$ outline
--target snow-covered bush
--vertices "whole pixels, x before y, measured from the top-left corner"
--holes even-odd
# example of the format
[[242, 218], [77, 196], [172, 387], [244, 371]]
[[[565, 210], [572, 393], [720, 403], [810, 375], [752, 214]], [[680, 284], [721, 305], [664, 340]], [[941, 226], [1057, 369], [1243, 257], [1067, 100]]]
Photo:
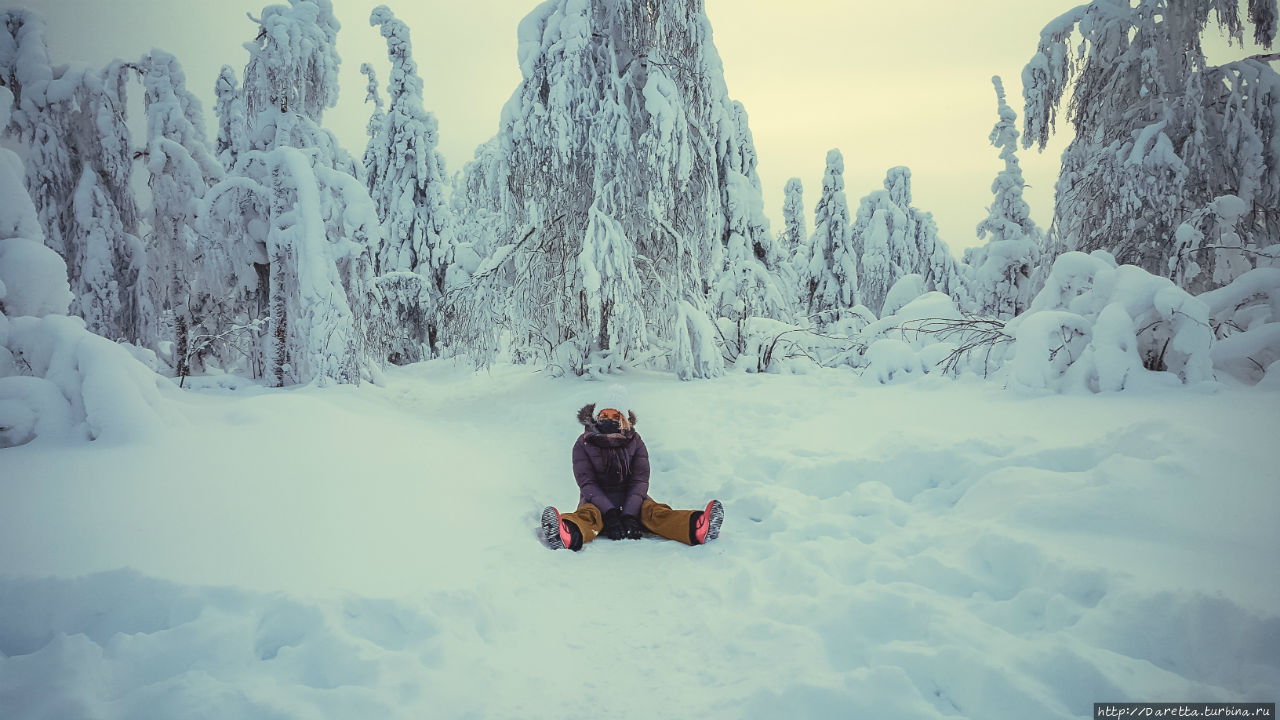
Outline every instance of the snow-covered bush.
[[1131, 265], [1118, 266], [1108, 253], [1097, 251], [1089, 256], [1075, 251], [1058, 257], [1044, 287], [1026, 312], [1010, 321], [1004, 330], [1015, 338], [1009, 384], [1029, 390], [1121, 390], [1145, 379], [1154, 382], [1164, 382], [1147, 371], [1164, 372], [1187, 384], [1214, 379], [1210, 352], [1213, 342], [1207, 305], [1167, 280]]
[[[867, 366], [870, 373], [880, 382], [902, 381], [904, 371], [907, 376], [917, 376], [922, 373], [957, 373], [969, 368], [972, 361], [974, 370], [986, 375], [991, 364], [988, 352], [975, 361], [969, 356], [999, 338], [999, 333], [992, 334], [986, 326], [965, 315], [952, 297], [939, 291], [923, 291], [923, 279], [916, 275], [907, 275], [895, 284], [886, 301], [886, 315], [864, 327], [858, 337], [868, 349], [866, 356], [851, 363], [856, 367]], [[878, 346], [882, 348], [872, 355], [871, 349]], [[909, 351], [913, 359], [905, 359]], [[896, 342], [883, 344], [888, 339]]]
[[866, 354], [867, 367], [866, 375], [871, 376], [881, 384], [888, 384], [896, 381], [900, 382], [911, 376], [917, 376], [924, 373], [925, 369], [917, 350], [900, 338], [886, 337], [875, 341], [868, 348]]
[[[899, 284], [896, 296], [904, 302], [895, 314], [878, 319], [863, 305], [842, 310], [843, 319], [818, 330], [807, 324], [790, 324], [766, 318], [754, 318], [738, 327], [722, 321], [721, 330], [731, 345], [742, 348], [742, 353], [734, 361], [734, 369], [750, 372], [804, 372], [813, 367], [848, 367], [857, 372], [896, 382], [925, 373], [954, 371], [964, 353], [957, 353], [957, 343], [969, 334], [961, 325], [964, 317], [953, 299], [941, 292], [921, 290], [922, 278], [910, 276]], [[869, 350], [877, 345], [881, 348], [873, 353]], [[952, 323], [958, 327], [947, 329]]]
[[[855, 334], [866, 353], [845, 358], [846, 363], [881, 383], [902, 381], [920, 373], [959, 374], [968, 372], [1005, 381], [1013, 388], [1035, 392], [1102, 391], [1214, 380], [1212, 360], [1218, 360], [1207, 305], [1170, 282], [1134, 266], [1118, 266], [1107, 253], [1099, 251], [1091, 255], [1067, 252], [1055, 262], [1047, 283], [1026, 312], [1008, 321], [963, 312], [949, 295], [929, 291], [897, 307], [899, 299], [885, 305], [892, 311]], [[1260, 331], [1239, 346], [1257, 354], [1259, 363], [1280, 359], [1280, 345], [1268, 322], [1261, 322]], [[1252, 318], [1271, 296], [1254, 292], [1275, 279], [1258, 274], [1247, 288], [1242, 284], [1233, 296], [1218, 295], [1217, 305], [1225, 307], [1250, 296], [1253, 309], [1241, 311]], [[916, 296], [921, 281], [909, 278], [889, 295]]]
[[7, 344], [20, 374], [0, 378], [0, 447], [25, 443], [37, 437], [125, 440], [161, 430], [178, 419], [165, 393], [173, 389], [171, 381], [158, 375], [137, 360], [125, 347], [87, 331], [81, 319], [62, 315], [47, 315], [43, 317], [10, 317]]
[[872, 319], [868, 312], [864, 317], [854, 314], [866, 310], [864, 306], [858, 306], [847, 311], [848, 317], [824, 331], [819, 331], [808, 325], [795, 325], [757, 317], [748, 324], [745, 344], [753, 351], [739, 358], [734, 367], [749, 372], [754, 371], [776, 373], [803, 373], [814, 367], [859, 367], [867, 345], [859, 338], [857, 329]]
[[1090, 339], [1090, 322], [1084, 317], [1075, 313], [1057, 310], [1042, 310], [1023, 317], [1010, 331], [1014, 332], [1015, 344], [1012, 362], [1012, 375], [1016, 385], [1026, 388], [1037, 389], [1044, 388], [1059, 389], [1066, 372], [1082, 357]]
[[22, 238], [0, 239], [0, 448], [24, 444], [40, 436], [49, 439], [82, 437], [124, 439], [143, 432], [156, 431], [175, 419], [163, 392], [172, 385], [136, 360], [127, 348], [87, 331], [83, 320], [64, 315], [73, 298], [66, 277], [66, 265], [56, 253], [35, 241]]
[[1208, 307], [1209, 321], [1218, 339], [1212, 351], [1213, 364], [1216, 369], [1244, 382], [1259, 382], [1265, 374], [1269, 379], [1275, 370], [1274, 364], [1280, 359], [1280, 268], [1257, 268], [1243, 274], [1227, 285], [1198, 296]]

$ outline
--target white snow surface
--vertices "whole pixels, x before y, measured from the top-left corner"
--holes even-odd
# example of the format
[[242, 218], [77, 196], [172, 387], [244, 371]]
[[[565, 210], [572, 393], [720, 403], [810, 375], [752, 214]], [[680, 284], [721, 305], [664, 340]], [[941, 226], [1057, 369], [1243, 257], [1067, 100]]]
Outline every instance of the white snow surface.
[[5, 718], [562, 718], [584, 703], [618, 717], [1086, 718], [1094, 701], [1274, 701], [1280, 672], [1280, 583], [1276, 431], [1280, 418], [1275, 392], [1213, 383], [1104, 394], [1030, 397], [970, 377], [884, 386], [842, 368], [795, 375], [732, 374], [713, 381], [680, 383], [667, 374], [633, 372], [609, 380], [624, 385], [653, 460], [651, 495], [678, 508], [722, 500], [727, 514], [720, 539], [701, 548], [655, 539], [593, 543], [580, 553], [547, 550], [538, 540], [538, 517], [546, 503], [570, 510], [578, 496], [569, 467], [577, 410], [603, 386], [500, 365], [485, 374], [434, 361], [390, 370], [385, 384], [278, 390], [205, 379], [173, 401], [184, 420], [140, 439], [51, 440], [0, 451], [0, 707]]

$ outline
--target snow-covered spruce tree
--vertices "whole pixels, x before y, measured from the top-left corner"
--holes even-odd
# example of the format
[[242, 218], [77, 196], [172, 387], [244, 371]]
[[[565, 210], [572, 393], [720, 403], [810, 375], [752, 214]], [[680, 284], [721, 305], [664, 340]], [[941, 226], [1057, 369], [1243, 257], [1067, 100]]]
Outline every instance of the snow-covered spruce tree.
[[260, 180], [263, 173], [260, 156], [255, 164], [241, 153], [257, 152], [250, 141], [245, 98], [232, 69], [224, 65], [215, 83], [215, 112], [218, 122], [214, 149], [224, 169], [223, 180], [212, 186], [201, 201], [197, 214], [197, 232], [200, 242], [201, 274], [212, 296], [220, 299], [217, 311], [206, 314], [192, 330], [193, 347], [200, 365], [258, 378], [267, 375], [265, 326], [268, 321], [268, 286], [270, 270], [266, 250], [266, 238], [269, 227], [271, 196]]
[[[246, 300], [265, 301], [269, 330], [265, 345], [250, 349], [265, 366], [265, 374], [276, 386], [292, 382], [356, 383], [373, 372], [372, 357], [384, 357], [379, 300], [373, 278], [372, 249], [382, 242], [375, 207], [361, 178], [361, 168], [320, 124], [324, 110], [336, 103], [338, 59], [334, 46], [339, 27], [330, 0], [291, 0], [289, 4], [264, 7], [256, 40], [245, 45], [250, 53], [242, 88], [222, 87], [229, 79], [225, 72], [219, 79], [221, 113], [244, 114], [244, 118], [220, 117], [220, 135], [229, 144], [222, 157], [235, 159], [225, 179], [210, 189], [202, 208], [205, 236], [227, 238], [222, 247], [232, 265], [237, 286]], [[246, 288], [247, 265], [256, 269], [257, 288]]]
[[[548, 359], [566, 371], [579, 373], [616, 362], [638, 362], [655, 355], [666, 358], [668, 366], [695, 376], [720, 372], [714, 361], [683, 369], [679, 347], [706, 347], [696, 335], [714, 324], [689, 321], [689, 312], [741, 315], [772, 312], [779, 298], [764, 267], [776, 254], [763, 219], [754, 151], [743, 111], [729, 99], [702, 3], [664, 0], [639, 4], [617, 0], [555, 0], [540, 5], [519, 26], [519, 58], [524, 80], [504, 109], [497, 149], [510, 178], [497, 191], [503, 198], [467, 197], [467, 202], [511, 211], [495, 234], [515, 281], [510, 302], [511, 347], [516, 354]], [[726, 287], [742, 289], [732, 304], [724, 303]]]
[[[1265, 58], [1248, 58], [1218, 66], [1207, 64], [1200, 40], [1211, 14], [1230, 40], [1242, 41], [1246, 23], [1253, 26], [1253, 40], [1268, 47], [1276, 34], [1277, 10], [1276, 0], [1251, 0], [1243, 23], [1237, 0], [1138, 0], [1095, 0], [1065, 13], [1043, 29], [1039, 48], [1022, 73], [1026, 104], [1024, 145], [1045, 146], [1065, 97], [1072, 98], [1066, 109], [1076, 135], [1063, 155], [1050, 242], [1067, 250], [1106, 249], [1121, 263], [1134, 264], [1155, 273], [1177, 276], [1175, 229], [1220, 197], [1234, 194], [1248, 210], [1236, 219], [1233, 231], [1242, 241], [1233, 254], [1250, 257], [1238, 269], [1248, 268], [1257, 249], [1270, 244], [1280, 231], [1280, 145], [1273, 110], [1280, 102], [1280, 80]], [[1216, 273], [1213, 266], [1222, 247], [1179, 248], [1200, 253], [1194, 260], [1206, 273], [1180, 274], [1194, 292], [1229, 280], [1233, 273]], [[1077, 31], [1083, 39], [1078, 44], [1071, 39]]]
[[768, 222], [763, 213], [762, 186], [755, 171], [756, 154], [745, 107], [735, 100], [731, 106], [734, 132], [728, 136], [722, 162], [724, 225], [724, 265], [716, 284], [718, 292], [712, 299], [718, 315], [732, 321], [735, 326], [735, 341], [730, 353], [735, 357], [744, 350], [746, 324], [751, 317], [783, 317], [790, 304], [784, 299], [772, 272], [782, 266], [784, 258], [769, 230]]
[[504, 189], [509, 172], [500, 136], [491, 139], [476, 149], [473, 160], [465, 165], [458, 177], [450, 203], [456, 226], [455, 263], [451, 266], [440, 315], [444, 333], [450, 340], [445, 349], [465, 353], [477, 367], [487, 366], [498, 358], [508, 343], [510, 315], [507, 306], [516, 283], [515, 262], [507, 262], [516, 242], [506, 242], [509, 225], [511, 194]]
[[164, 322], [152, 321], [153, 335], [145, 344], [156, 347], [161, 340], [173, 343], [173, 366], [179, 378], [191, 375], [191, 360], [198, 362], [202, 353], [194, 352], [190, 342], [192, 331], [203, 324], [204, 318], [225, 311], [221, 284], [206, 277], [213, 264], [204, 262], [205, 255], [196, 230], [196, 217], [200, 201], [211, 186], [222, 179], [224, 171], [208, 147], [200, 102], [186, 88], [184, 74], [175, 56], [155, 49], [140, 60], [139, 67], [142, 77], [147, 124], [147, 137], [143, 160], [152, 199], [149, 215], [150, 235], [147, 241], [147, 263], [142, 280], [142, 290], [154, 312], [163, 313]]
[[875, 191], [861, 200], [856, 221], [859, 232], [857, 237], [861, 252], [859, 259], [859, 283], [864, 304], [875, 313], [880, 313], [889, 290], [898, 275], [890, 258], [891, 247], [905, 244], [904, 238], [907, 232], [907, 220], [905, 215], [888, 197], [884, 191]]
[[[433, 336], [435, 332], [439, 303], [433, 302], [430, 282], [427, 277], [413, 271], [387, 270], [373, 278], [381, 304], [378, 311], [388, 361], [395, 364], [406, 364], [430, 357]], [[393, 163], [389, 155], [388, 139], [389, 123], [384, 109], [375, 69], [368, 63], [363, 63], [360, 70], [368, 79], [366, 101], [374, 103], [374, 110], [367, 125], [368, 142], [365, 155], [367, 178], [371, 193], [377, 195], [380, 189], [374, 184]], [[389, 245], [385, 243], [373, 252], [374, 272], [379, 272], [379, 258], [391, 251]], [[387, 218], [381, 214], [384, 237], [388, 234]], [[404, 215], [410, 210], [406, 206], [400, 214]]]
[[808, 275], [807, 268], [809, 256], [807, 224], [804, 216], [803, 187], [801, 180], [793, 177], [788, 180], [784, 187], [783, 218], [784, 228], [778, 239], [778, 248], [785, 260], [780, 269], [780, 279], [789, 289], [789, 295], [796, 308], [802, 312], [807, 312], [808, 293], [807, 282]]
[[[435, 149], [437, 142], [437, 123], [435, 117], [424, 109], [423, 84], [413, 59], [408, 27], [384, 5], [373, 9], [370, 21], [385, 37], [392, 71], [388, 85], [389, 105], [384, 113], [378, 103], [370, 123], [370, 141], [365, 154], [369, 188], [384, 227], [385, 241], [375, 256], [375, 267], [385, 299], [395, 306], [396, 325], [403, 331], [416, 330], [398, 339], [391, 351], [403, 362], [418, 361], [434, 354], [439, 338], [439, 310], [445, 289], [448, 270], [454, 259], [454, 225], [444, 197], [445, 171], [443, 158]], [[370, 87], [371, 96], [376, 97], [376, 87]]]
[[215, 139], [215, 154], [225, 168], [236, 167], [238, 150], [249, 147], [247, 121], [247, 116], [243, 106], [243, 98], [239, 90], [239, 84], [234, 69], [225, 65], [221, 69], [214, 88], [215, 96], [215, 114], [219, 121]]
[[831, 149], [827, 154], [821, 193], [815, 208], [815, 228], [808, 244], [809, 255], [804, 280], [806, 287], [805, 298], [810, 318], [820, 327], [840, 321], [841, 311], [853, 307], [861, 302], [858, 280], [857, 258], [853, 248], [843, 174], [844, 166], [843, 156], [838, 149]]
[[75, 297], [70, 312], [84, 318], [90, 330], [110, 338], [137, 342], [144, 333], [143, 320], [149, 313], [140, 304], [138, 276], [144, 259], [139, 234], [139, 215], [132, 187], [132, 150], [126, 120], [127, 103], [126, 82], [132, 68], [116, 60], [100, 71], [80, 66], [52, 66], [48, 56], [43, 20], [30, 11], [8, 10], [1, 15], [6, 31], [0, 41], [0, 71], [15, 97], [16, 109], [7, 128], [25, 149], [28, 188], [43, 226], [46, 243], [66, 260]]
[[1034, 277], [1041, 260], [1042, 234], [1030, 216], [1030, 209], [1023, 197], [1024, 180], [1016, 153], [1018, 135], [1015, 112], [1007, 105], [1002, 80], [998, 76], [992, 78], [997, 98], [998, 119], [989, 136], [990, 143], [999, 150], [1004, 167], [992, 182], [993, 203], [988, 207], [988, 216], [976, 226], [978, 239], [986, 239], [986, 244], [966, 252], [968, 295], [975, 313], [1009, 319], [1027, 308], [1038, 289]]
[[784, 187], [783, 219], [784, 223], [784, 229], [780, 241], [781, 246], [780, 250], [787, 256], [794, 256], [808, 239], [806, 223], [804, 216], [803, 193], [803, 186], [800, 178], [793, 177], [788, 180]]
[[893, 167], [887, 173], [883, 190], [874, 191], [862, 199], [852, 226], [852, 246], [859, 255], [858, 280], [863, 304], [878, 315], [882, 312], [886, 296], [895, 283], [905, 275], [920, 274], [926, 291], [937, 291], [958, 298], [964, 295], [960, 266], [938, 235], [937, 228], [931, 214], [913, 207], [909, 168]]

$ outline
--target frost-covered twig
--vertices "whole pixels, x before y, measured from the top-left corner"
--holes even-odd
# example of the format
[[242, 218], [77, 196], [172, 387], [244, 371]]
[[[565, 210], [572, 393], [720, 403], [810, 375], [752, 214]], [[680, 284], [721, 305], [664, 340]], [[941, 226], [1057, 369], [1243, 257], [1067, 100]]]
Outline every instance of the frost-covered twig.
[[[949, 318], [931, 317], [907, 321], [888, 330], [898, 329], [906, 340], [908, 332], [936, 336], [939, 341], [950, 341], [958, 335], [963, 341], [939, 363], [944, 374], [957, 372], [960, 362], [967, 356], [981, 349], [986, 348], [984, 360], [984, 376], [988, 374], [991, 353], [998, 344], [1014, 341], [1013, 337], [1003, 332], [1006, 323], [994, 318], [981, 317], [962, 312], [962, 318]], [[1064, 348], [1067, 341], [1064, 336]]]
[[[819, 332], [808, 328], [793, 328], [776, 333], [769, 341], [760, 343], [761, 350], [758, 369], [763, 370], [771, 365], [780, 345], [784, 343], [788, 346], [787, 358], [801, 356], [806, 357], [817, 365], [828, 368], [833, 361], [829, 358], [825, 360], [811, 352], [813, 345], [808, 346], [787, 336], [805, 336], [834, 342], [843, 346], [836, 358], [843, 357], [854, 350], [865, 351], [866, 343], [854, 337]], [[834, 364], [839, 364], [838, 359]]]
[[1280, 259], [1280, 256], [1270, 254], [1257, 250], [1238, 246], [1222, 245], [1205, 245], [1197, 247], [1184, 249], [1176, 254], [1180, 258], [1192, 254], [1208, 250], [1230, 250], [1235, 251], [1265, 259], [1274, 260]]
[[[722, 342], [722, 347], [727, 351], [731, 349], [731, 345], [721, 329], [718, 322], [713, 324]], [[736, 359], [737, 355], [731, 357], [722, 350], [722, 356], [726, 362], [733, 363]], [[741, 348], [739, 344], [738, 349], [738, 354], [741, 354]]]

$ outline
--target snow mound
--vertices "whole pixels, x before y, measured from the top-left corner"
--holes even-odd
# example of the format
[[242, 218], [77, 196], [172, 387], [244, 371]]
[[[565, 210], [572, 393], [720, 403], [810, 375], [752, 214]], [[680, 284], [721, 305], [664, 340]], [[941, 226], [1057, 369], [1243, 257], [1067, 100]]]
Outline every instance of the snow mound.
[[1036, 296], [1028, 310], [1008, 323], [1004, 331], [1015, 338], [1011, 370], [1011, 386], [1030, 391], [1088, 391], [1121, 390], [1134, 385], [1162, 384], [1169, 376], [1187, 384], [1214, 380], [1211, 352], [1214, 340], [1206, 304], [1165, 279], [1134, 266], [1117, 266], [1109, 254], [1097, 250], [1092, 254], [1069, 252], [1058, 257], [1042, 291]]
[[41, 244], [22, 238], [0, 239], [0, 351], [0, 448], [25, 444], [40, 437], [49, 440], [75, 438], [125, 440], [158, 431], [177, 420], [172, 404], [164, 396], [166, 391], [176, 392], [171, 383], [138, 360], [134, 353], [155, 356], [148, 351], [117, 344], [88, 331], [82, 319], [65, 315], [72, 297], [67, 280], [67, 267], [61, 256]]
[[882, 315], [894, 315], [911, 301], [925, 294], [927, 290], [923, 276], [916, 273], [901, 276], [893, 285], [885, 297]]
[[22, 373], [0, 378], [0, 447], [23, 444], [38, 437], [57, 438], [68, 436], [119, 441], [139, 438], [156, 433], [179, 419], [167, 394], [177, 392], [172, 383], [144, 366], [124, 347], [87, 331], [81, 319], [58, 315], [39, 317], [20, 317], [8, 319], [7, 351], [11, 354], [14, 370]]
[[1198, 296], [1209, 308], [1210, 322], [1218, 339], [1211, 353], [1215, 369], [1242, 382], [1255, 383], [1271, 375], [1270, 369], [1280, 357], [1280, 268], [1261, 267], [1245, 273], [1229, 284]]
[[38, 242], [21, 237], [11, 237], [0, 241], [0, 311], [11, 317], [24, 315], [38, 317], [53, 314], [66, 314], [73, 297], [67, 278], [66, 264], [55, 251]]
[[910, 345], [899, 338], [884, 338], [872, 343], [865, 354], [869, 366], [867, 371], [879, 384], [887, 384], [908, 376], [921, 374], [925, 371], [922, 362]]

